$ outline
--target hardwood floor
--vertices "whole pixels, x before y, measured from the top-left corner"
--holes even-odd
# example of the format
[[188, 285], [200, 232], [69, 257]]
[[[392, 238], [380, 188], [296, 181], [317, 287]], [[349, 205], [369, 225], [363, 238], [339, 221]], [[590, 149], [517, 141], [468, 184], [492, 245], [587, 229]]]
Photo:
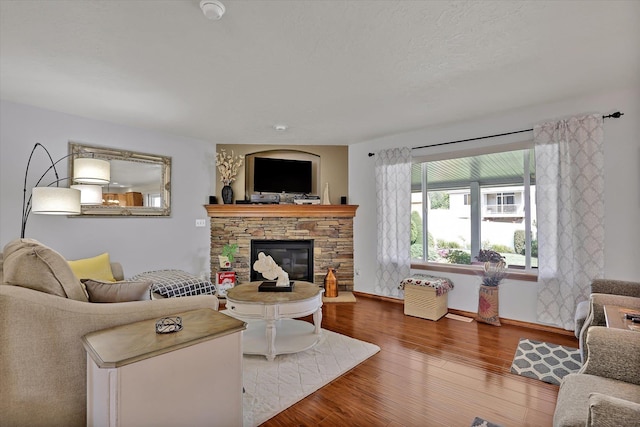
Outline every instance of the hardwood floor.
[[266, 422], [262, 426], [469, 426], [476, 416], [507, 427], [520, 426], [551, 426], [558, 387], [509, 373], [513, 357], [520, 338], [530, 338], [578, 348], [577, 340], [571, 336], [510, 325], [497, 327], [475, 322], [469, 323], [443, 318], [436, 322], [403, 315], [403, 304], [359, 296], [356, 304], [324, 304], [322, 327], [346, 335], [378, 345], [381, 351], [339, 378]]

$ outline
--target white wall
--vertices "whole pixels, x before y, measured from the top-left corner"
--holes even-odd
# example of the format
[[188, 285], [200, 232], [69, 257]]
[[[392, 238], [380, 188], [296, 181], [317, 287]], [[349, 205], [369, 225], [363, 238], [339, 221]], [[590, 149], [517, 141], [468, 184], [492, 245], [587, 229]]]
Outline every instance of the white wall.
[[[531, 128], [537, 123], [580, 114], [598, 112], [606, 114], [619, 110], [625, 114], [621, 119], [606, 119], [604, 126], [605, 142], [605, 199], [606, 207], [605, 230], [605, 278], [640, 281], [640, 263], [638, 259], [640, 240], [640, 85], [632, 86], [546, 105], [533, 106], [471, 121], [466, 121], [384, 137], [349, 146], [349, 187], [350, 203], [359, 205], [354, 223], [354, 265], [356, 273], [354, 290], [372, 294], [376, 281], [376, 213], [374, 159], [366, 154], [382, 149], [405, 146], [413, 147]], [[500, 313], [502, 317], [536, 323], [536, 283], [505, 280], [500, 290]], [[449, 295], [449, 307], [473, 312], [477, 310], [478, 277], [466, 275], [446, 274], [453, 280], [456, 287]], [[529, 132], [515, 137], [485, 140], [412, 151], [417, 156], [466, 149], [480, 145], [495, 145], [532, 137]]]
[[[112, 259], [122, 263], [127, 276], [144, 271], [167, 268], [181, 269], [198, 275], [209, 272], [209, 253], [210, 241], [208, 219], [204, 228], [195, 228], [195, 218], [207, 218], [203, 205], [207, 203], [209, 194], [215, 194], [215, 144], [203, 141], [101, 122], [18, 104], [2, 101], [0, 107], [0, 247], [20, 236], [23, 179], [29, 153], [36, 142], [42, 143], [51, 153], [54, 161], [67, 154], [67, 145], [69, 140], [95, 145], [163, 155], [172, 157], [172, 196], [170, 217], [144, 218], [123, 217], [107, 218], [30, 215], [25, 237], [36, 239], [53, 248], [69, 259], [83, 258], [109, 252]], [[40, 175], [46, 168], [44, 150], [35, 153], [30, 175]], [[67, 177], [67, 164], [65, 159], [59, 166], [60, 175]]]

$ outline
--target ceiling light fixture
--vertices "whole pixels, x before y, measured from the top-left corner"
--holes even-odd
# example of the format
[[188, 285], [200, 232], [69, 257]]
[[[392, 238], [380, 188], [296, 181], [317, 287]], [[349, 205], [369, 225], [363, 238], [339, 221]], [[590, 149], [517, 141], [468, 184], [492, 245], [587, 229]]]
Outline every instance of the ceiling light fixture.
[[288, 126], [284, 124], [277, 124], [273, 126], [274, 130], [278, 131], [279, 132], [286, 131], [288, 128]]
[[207, 18], [211, 20], [219, 20], [224, 14], [226, 9], [222, 3], [216, 0], [202, 0], [200, 3], [200, 7], [202, 11]]

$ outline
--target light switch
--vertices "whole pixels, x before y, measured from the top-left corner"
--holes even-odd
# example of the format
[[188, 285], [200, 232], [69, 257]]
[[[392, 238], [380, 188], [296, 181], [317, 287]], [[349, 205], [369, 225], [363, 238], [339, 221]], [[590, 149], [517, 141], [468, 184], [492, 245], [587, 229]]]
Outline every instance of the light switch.
[[195, 222], [195, 226], [198, 227], [206, 227], [206, 220], [204, 219], [196, 219]]

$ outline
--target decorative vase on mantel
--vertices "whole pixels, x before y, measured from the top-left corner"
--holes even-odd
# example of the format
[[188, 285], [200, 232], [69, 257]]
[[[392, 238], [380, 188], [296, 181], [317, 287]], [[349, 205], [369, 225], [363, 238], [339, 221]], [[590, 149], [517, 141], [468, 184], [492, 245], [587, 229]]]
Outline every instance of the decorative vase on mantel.
[[233, 202], [233, 191], [232, 187], [228, 184], [227, 184], [225, 185], [224, 185], [221, 191], [222, 195], [222, 199], [224, 204], [232, 204]]

